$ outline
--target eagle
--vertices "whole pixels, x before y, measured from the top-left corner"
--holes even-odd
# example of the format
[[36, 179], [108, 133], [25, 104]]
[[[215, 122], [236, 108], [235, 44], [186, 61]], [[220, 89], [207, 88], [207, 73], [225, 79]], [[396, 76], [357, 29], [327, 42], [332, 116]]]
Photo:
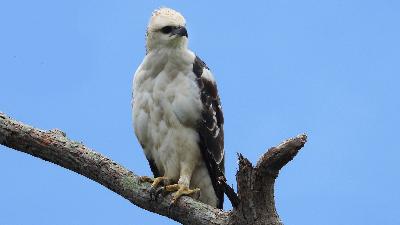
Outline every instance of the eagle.
[[172, 203], [176, 202], [182, 195], [197, 195], [198, 200], [211, 206], [219, 208], [223, 208], [223, 188], [219, 185], [218, 178], [224, 174], [224, 133], [223, 126], [224, 120], [216, 82], [210, 70], [204, 62], [188, 48], [188, 35], [185, 19], [179, 12], [169, 8], [159, 8], [153, 12], [147, 27], [146, 36], [146, 54], [142, 62], [135, 72], [133, 83], [132, 113], [134, 130], [155, 178], [141, 177], [142, 181], [152, 182], [151, 189], [157, 193], [161, 189], [166, 193], [173, 193]]

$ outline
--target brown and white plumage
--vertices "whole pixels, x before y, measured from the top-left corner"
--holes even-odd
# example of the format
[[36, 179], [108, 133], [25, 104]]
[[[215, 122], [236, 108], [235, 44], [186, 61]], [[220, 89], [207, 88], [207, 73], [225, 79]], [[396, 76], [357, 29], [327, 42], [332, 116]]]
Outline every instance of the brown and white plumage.
[[217, 179], [224, 170], [223, 115], [215, 81], [212, 74], [203, 61], [187, 48], [187, 32], [185, 26], [185, 20], [181, 14], [169, 8], [161, 8], [153, 13], [147, 29], [146, 48], [147, 54], [135, 74], [133, 86], [133, 116], [135, 133], [143, 149], [155, 177], [167, 177], [173, 182], [192, 189], [199, 188], [200, 192], [199, 200], [212, 206], [222, 208], [223, 200], [223, 192], [218, 184]]

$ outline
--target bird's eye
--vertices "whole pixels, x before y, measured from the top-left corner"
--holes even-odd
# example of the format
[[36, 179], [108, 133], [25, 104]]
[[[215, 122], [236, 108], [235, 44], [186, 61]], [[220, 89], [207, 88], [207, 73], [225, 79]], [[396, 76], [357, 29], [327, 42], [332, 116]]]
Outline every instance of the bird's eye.
[[167, 34], [171, 32], [173, 28], [172, 26], [164, 26], [163, 29], [162, 27], [160, 31], [165, 34]]

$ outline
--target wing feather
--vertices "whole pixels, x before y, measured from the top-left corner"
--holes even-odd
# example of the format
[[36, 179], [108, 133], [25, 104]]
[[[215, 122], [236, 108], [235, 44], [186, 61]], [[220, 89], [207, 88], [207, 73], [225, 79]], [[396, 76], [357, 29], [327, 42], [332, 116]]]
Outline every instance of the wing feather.
[[223, 176], [224, 170], [224, 135], [223, 126], [224, 120], [219, 96], [216, 84], [214, 80], [209, 78], [213, 76], [212, 75], [205, 63], [200, 58], [196, 56], [193, 66], [193, 71], [196, 75], [197, 79], [197, 83], [200, 90], [200, 96], [202, 101], [203, 107], [201, 116], [201, 120], [199, 120], [197, 129], [200, 137], [200, 143], [199, 143], [203, 158], [206, 163], [209, 174], [216, 194], [218, 199], [218, 208], [222, 208], [224, 196], [223, 190], [218, 183], [218, 177]]

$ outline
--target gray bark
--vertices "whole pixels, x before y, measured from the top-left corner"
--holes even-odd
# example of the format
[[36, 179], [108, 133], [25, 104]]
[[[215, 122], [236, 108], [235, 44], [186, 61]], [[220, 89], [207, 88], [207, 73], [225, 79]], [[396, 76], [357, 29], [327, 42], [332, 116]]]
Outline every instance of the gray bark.
[[0, 144], [61, 166], [84, 176], [104, 186], [128, 200], [139, 207], [170, 218], [183, 224], [200, 225], [216, 224], [220, 225], [265, 224], [282, 224], [275, 209], [274, 196], [274, 182], [281, 168], [292, 159], [305, 144], [307, 136], [301, 135], [287, 140], [281, 144], [268, 150], [254, 166], [243, 156], [239, 154], [239, 169], [236, 174], [237, 179], [238, 191], [237, 195], [221, 178], [220, 182], [225, 186], [227, 194], [235, 207], [230, 212], [217, 209], [197, 201], [189, 197], [183, 197], [175, 204], [171, 206], [171, 196], [159, 197], [155, 201], [151, 196], [149, 191], [150, 185], [139, 181], [139, 177], [124, 167], [78, 142], [68, 139], [62, 131], [56, 129], [48, 131], [37, 129], [12, 119], [0, 111]]

